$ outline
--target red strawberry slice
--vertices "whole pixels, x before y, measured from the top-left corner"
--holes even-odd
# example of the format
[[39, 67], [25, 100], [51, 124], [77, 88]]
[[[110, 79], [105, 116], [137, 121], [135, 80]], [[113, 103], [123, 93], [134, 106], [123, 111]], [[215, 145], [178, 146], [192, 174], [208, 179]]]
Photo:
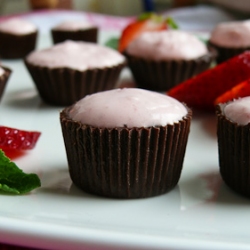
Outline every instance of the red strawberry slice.
[[174, 87], [166, 93], [193, 108], [204, 110], [212, 110], [214, 107], [214, 102], [216, 98], [225, 92], [241, 82], [246, 80], [250, 78], [250, 51], [247, 51], [235, 57], [220, 64], [213, 68], [203, 72], [196, 76]]
[[29, 150], [34, 148], [38, 139], [39, 138], [41, 133], [40, 132], [32, 131], [26, 131], [8, 127], [2, 126], [0, 126], [0, 148], [4, 150]]
[[158, 31], [165, 30], [170, 26], [173, 28], [177, 28], [177, 26], [174, 22], [173, 19], [169, 18], [169, 17], [165, 19], [161, 16], [157, 15], [153, 13], [145, 13], [142, 15], [136, 20], [132, 22], [126, 26], [121, 35], [118, 46], [118, 51], [122, 52], [126, 49], [129, 43], [136, 38], [142, 33], [146, 31]]
[[242, 82], [224, 93], [218, 97], [217, 97], [215, 101], [215, 105], [219, 104], [220, 103], [224, 103], [232, 100], [235, 99], [242, 97], [250, 96], [250, 79], [247, 80]]

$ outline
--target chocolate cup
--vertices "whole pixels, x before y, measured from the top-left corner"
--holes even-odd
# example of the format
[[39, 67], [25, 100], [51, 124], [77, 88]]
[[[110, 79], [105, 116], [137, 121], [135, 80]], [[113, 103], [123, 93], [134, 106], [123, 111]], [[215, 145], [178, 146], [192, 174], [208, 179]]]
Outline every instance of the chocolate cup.
[[4, 73], [1, 77], [0, 75], [0, 102], [1, 100], [3, 95], [6, 87], [7, 83], [12, 71], [11, 69], [1, 65], [1, 68], [3, 68], [5, 72]]
[[98, 28], [96, 27], [92, 27], [87, 29], [82, 29], [74, 31], [69, 31], [59, 30], [55, 28], [51, 29], [51, 33], [52, 39], [54, 44], [60, 43], [67, 40], [81, 41], [97, 43], [98, 39]]
[[38, 31], [33, 32], [28, 34], [23, 34], [19, 35], [6, 33], [0, 31], [0, 57], [4, 58], [5, 59], [15, 59], [22, 58], [29, 54], [29, 53], [35, 49], [38, 33]]
[[215, 44], [210, 41], [209, 42], [209, 46], [213, 48], [217, 51], [217, 55], [216, 60], [217, 64], [223, 63], [224, 62], [231, 58], [240, 54], [246, 51], [246, 50], [250, 50], [250, 45], [249, 47], [233, 48], [222, 47]]
[[137, 87], [150, 90], [159, 91], [166, 91], [170, 89], [180, 83], [196, 75], [209, 68], [212, 62], [216, 56], [216, 52], [212, 49], [207, 55], [198, 58], [190, 60], [174, 60], [158, 61], [141, 58], [124, 53], [127, 58], [128, 65], [136, 82]]
[[226, 118], [222, 111], [223, 104], [221, 104], [216, 106], [217, 122], [217, 129], [218, 145], [219, 159], [220, 173], [224, 181], [230, 188], [238, 193], [248, 197], [250, 197], [250, 173], [249, 169], [250, 165], [250, 124], [243, 126], [233, 122]]
[[66, 68], [56, 68], [52, 69], [47, 67], [36, 66], [31, 64], [25, 58], [24, 62], [32, 78], [40, 96], [45, 102], [51, 105], [60, 106], [68, 106], [74, 103], [89, 94], [106, 90], [113, 89], [115, 86], [119, 77], [121, 71], [126, 63], [117, 65], [112, 67], [108, 67], [100, 69], [89, 69], [84, 71], [80, 71], [72, 69]]
[[188, 111], [188, 115], [179, 122], [172, 125], [144, 128], [101, 128], [84, 125], [69, 118], [68, 114], [72, 107], [67, 107], [60, 114], [60, 119], [65, 146], [67, 155], [70, 176], [74, 184], [81, 189], [90, 193], [102, 196], [117, 198], [142, 198], [154, 196], [165, 193], [174, 188], [177, 184], [181, 174], [192, 115], [191, 109]]

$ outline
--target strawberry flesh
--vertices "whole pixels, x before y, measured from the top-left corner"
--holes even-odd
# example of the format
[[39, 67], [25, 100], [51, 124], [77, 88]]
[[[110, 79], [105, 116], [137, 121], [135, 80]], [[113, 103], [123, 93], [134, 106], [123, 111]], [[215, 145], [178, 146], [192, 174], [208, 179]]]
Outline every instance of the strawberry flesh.
[[139, 19], [134, 21], [126, 26], [121, 35], [118, 46], [118, 51], [122, 52], [126, 49], [130, 42], [132, 41], [145, 31], [158, 31], [165, 30], [168, 28], [167, 21], [169, 19], [164, 20], [164, 19], [159, 17], [154, 14], [150, 15], [150, 14], [145, 17], [142, 21], [139, 17]]
[[39, 138], [41, 133], [40, 132], [32, 131], [26, 131], [8, 127], [2, 126], [0, 126], [0, 148], [4, 150], [29, 150], [34, 148], [38, 139]]
[[250, 51], [247, 51], [235, 57], [220, 64], [215, 67], [203, 72], [196, 76], [187, 80], [180, 84], [174, 87], [167, 92], [168, 95], [173, 97], [180, 101], [186, 103], [190, 107], [197, 109], [204, 110], [214, 110], [214, 103], [216, 98], [221, 95], [225, 92], [241, 82], [247, 80], [250, 76]]
[[240, 98], [248, 96], [250, 96], [250, 79], [247, 80], [242, 82], [231, 89], [227, 91], [218, 97], [217, 97], [215, 101], [215, 105], [219, 104], [220, 103], [224, 103], [230, 101], [231, 101], [234, 99]]

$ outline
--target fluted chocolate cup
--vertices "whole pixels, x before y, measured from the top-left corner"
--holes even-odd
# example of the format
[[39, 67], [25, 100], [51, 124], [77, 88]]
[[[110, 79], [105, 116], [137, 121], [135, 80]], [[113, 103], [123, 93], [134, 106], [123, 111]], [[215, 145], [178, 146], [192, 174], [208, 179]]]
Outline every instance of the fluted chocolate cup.
[[29, 53], [35, 49], [38, 33], [38, 31], [33, 32], [28, 34], [19, 34], [21, 35], [7, 33], [0, 31], [0, 57], [6, 59], [16, 59], [23, 58]]
[[11, 69], [1, 65], [0, 67], [5, 71], [4, 74], [3, 73], [0, 77], [0, 102], [1, 100], [3, 95], [6, 87], [7, 83], [12, 71]]
[[51, 34], [54, 45], [55, 44], [68, 40], [81, 41], [97, 43], [98, 39], [98, 27], [91, 27], [89, 28], [76, 30], [70, 31], [61, 30], [54, 28], [51, 29]]
[[24, 62], [32, 78], [40, 96], [45, 102], [51, 105], [60, 106], [68, 106], [74, 103], [89, 94], [107, 90], [114, 88], [116, 84], [120, 74], [126, 63], [117, 64], [116, 66], [97, 69], [90, 69], [83, 71], [67, 68], [53, 68], [43, 67], [31, 64], [25, 58]]
[[221, 105], [216, 106], [217, 122], [218, 149], [219, 155], [219, 159], [220, 173], [225, 183], [233, 190], [245, 196], [250, 197], [250, 173], [249, 169], [250, 165], [250, 124], [243, 126], [231, 121], [225, 117], [222, 110], [223, 108], [223, 104], [219, 104]]
[[234, 47], [225, 47], [219, 46], [215, 44], [210, 41], [209, 42], [209, 46], [213, 48], [217, 51], [217, 55], [216, 60], [217, 64], [218, 64], [222, 63], [232, 58], [233, 57], [238, 55], [248, 50], [250, 50], [250, 46], [248, 47], [232, 48]]
[[137, 85], [137, 87], [150, 90], [157, 91], [166, 91], [180, 83], [208, 69], [216, 56], [215, 50], [211, 50], [207, 54], [196, 59], [184, 60], [166, 60], [158, 61], [147, 59], [142, 58], [125, 53], [126, 58], [127, 56], [128, 65], [131, 70], [133, 76]]
[[188, 110], [188, 114], [181, 120], [173, 125], [144, 128], [128, 128], [124, 127], [110, 128], [100, 128], [87, 125], [74, 121], [69, 117], [69, 113], [72, 107], [66, 107], [60, 114], [60, 119], [67, 156], [70, 176], [74, 184], [81, 189], [90, 193], [102, 196], [117, 198], [142, 198], [160, 195], [167, 192], [176, 186], [179, 180], [181, 174], [192, 115], [191, 110]]

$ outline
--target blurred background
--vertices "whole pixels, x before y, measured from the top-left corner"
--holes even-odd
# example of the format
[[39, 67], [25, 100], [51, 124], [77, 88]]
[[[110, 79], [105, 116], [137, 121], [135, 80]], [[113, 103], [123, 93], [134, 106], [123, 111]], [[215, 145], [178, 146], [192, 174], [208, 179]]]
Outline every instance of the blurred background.
[[218, 6], [234, 14], [244, 18], [249, 18], [250, 8], [250, 0], [233, 0], [235, 1], [227, 0], [0, 0], [0, 14], [3, 15], [14, 14], [28, 12], [32, 10], [43, 9], [70, 9], [89, 12], [95, 12], [107, 14], [111, 15], [128, 16], [136, 15], [144, 11], [151, 10], [158, 11], [158, 12], [180, 7], [200, 5], [205, 4], [207, 5]]

